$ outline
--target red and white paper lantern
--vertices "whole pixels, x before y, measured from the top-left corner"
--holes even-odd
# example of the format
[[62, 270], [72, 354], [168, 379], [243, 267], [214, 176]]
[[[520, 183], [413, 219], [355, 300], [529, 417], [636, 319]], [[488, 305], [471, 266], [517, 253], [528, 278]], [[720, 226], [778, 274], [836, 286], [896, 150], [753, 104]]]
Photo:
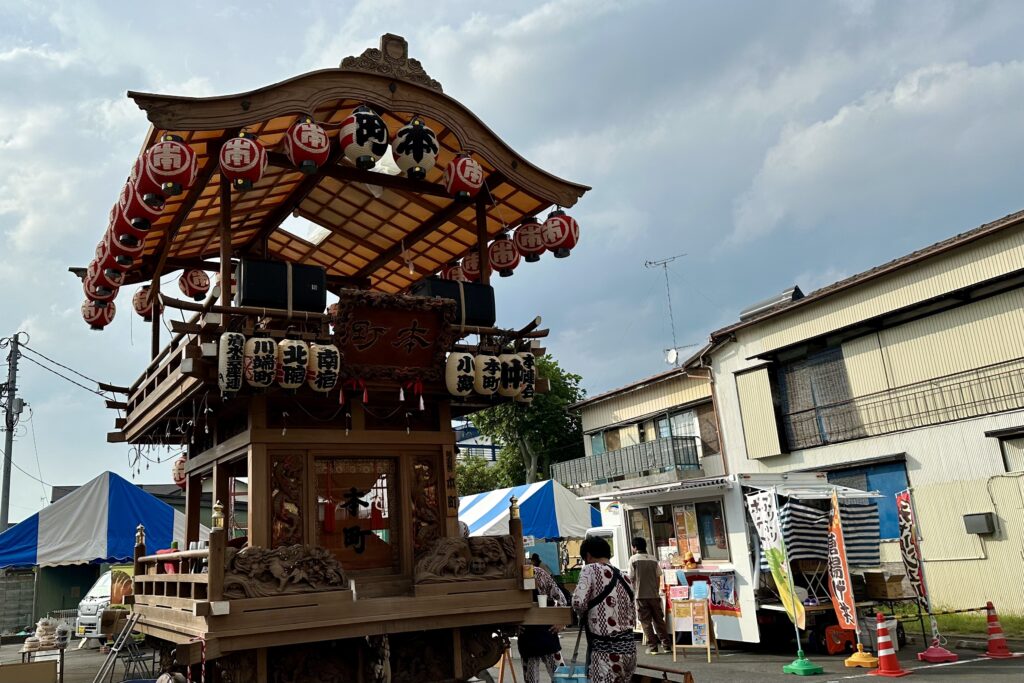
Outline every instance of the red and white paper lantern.
[[302, 116], [288, 129], [284, 138], [284, 148], [286, 156], [293, 165], [303, 173], [310, 174], [314, 172], [327, 161], [330, 150], [330, 142], [327, 132], [309, 116]]
[[309, 387], [315, 391], [323, 393], [329, 392], [337, 385], [339, 378], [341, 355], [337, 347], [330, 344], [314, 344], [310, 345], [306, 376]]
[[113, 231], [109, 230], [104, 235], [103, 244], [107, 253], [114, 258], [117, 265], [126, 271], [134, 264], [135, 260], [141, 257], [144, 249], [144, 242], [135, 239], [127, 235], [117, 236]]
[[136, 190], [147, 203], [162, 203], [162, 198], [179, 194], [195, 182], [198, 171], [198, 160], [194, 151], [180, 136], [167, 134], [143, 154], [142, 163], [136, 165], [132, 180]]
[[519, 264], [521, 259], [520, 254], [514, 242], [504, 233], [500, 233], [488, 248], [488, 258], [491, 269], [497, 272], [502, 277], [508, 277], [512, 275], [514, 270]]
[[182, 273], [178, 281], [180, 291], [185, 295], [197, 301], [202, 300], [209, 290], [210, 286], [210, 279], [207, 273], [198, 269], [188, 269]]
[[[109, 276], [111, 272], [121, 274], [121, 276], [131, 268], [134, 262], [133, 257], [120, 250], [116, 254], [110, 250], [109, 241], [110, 232], [107, 232], [96, 248], [95, 253], [95, 260], [99, 268]], [[111, 283], [120, 287], [120, 277], [116, 282]]]
[[409, 123], [398, 130], [392, 144], [392, 152], [396, 165], [410, 178], [416, 180], [422, 180], [431, 169], [435, 166], [437, 153], [439, 149], [436, 134], [420, 117], [414, 117]]
[[174, 482], [180, 489], [185, 490], [187, 486], [187, 476], [186, 472], [187, 456], [183, 454], [172, 462], [172, 478]]
[[115, 287], [109, 287], [107, 283], [96, 278], [95, 273], [87, 271], [86, 275], [83, 279], [83, 290], [87, 299], [99, 305], [104, 305], [108, 302], [113, 301], [118, 294], [119, 288]]
[[479, 279], [481, 272], [480, 260], [478, 251], [473, 250], [464, 257], [461, 262], [462, 273], [468, 281], [475, 281]]
[[461, 265], [457, 262], [443, 267], [440, 273], [441, 279], [465, 282], [469, 281], [464, 272]]
[[244, 132], [237, 137], [229, 140], [220, 148], [219, 161], [221, 171], [236, 190], [243, 191], [247, 190], [262, 179], [268, 160], [266, 149], [252, 133]]
[[132, 300], [133, 310], [147, 322], [152, 320], [154, 308], [159, 312], [160, 308], [158, 302], [156, 305], [150, 297], [151, 291], [151, 285], [144, 285], [135, 292]]
[[161, 201], [154, 204], [147, 203], [131, 182], [124, 183], [119, 197], [118, 208], [124, 221], [143, 237], [150, 228], [153, 222], [157, 220], [163, 212], [165, 204]]
[[366, 170], [373, 168], [386, 151], [388, 146], [388, 129], [382, 118], [366, 105], [360, 105], [342, 121], [339, 136], [339, 140], [344, 156], [355, 164], [358, 168]]
[[565, 258], [576, 245], [579, 238], [579, 227], [576, 220], [559, 209], [551, 212], [544, 224], [542, 233], [545, 248], [554, 253], [555, 258]]
[[82, 282], [91, 281], [97, 287], [101, 287], [107, 290], [117, 290], [123, 282], [124, 274], [119, 271], [100, 268], [98, 262], [94, 260], [89, 264]]
[[519, 252], [527, 262], [537, 262], [546, 250], [543, 235], [543, 225], [534, 217], [527, 217], [515, 232], [513, 240]]
[[87, 300], [81, 305], [81, 311], [83, 318], [90, 326], [94, 330], [101, 330], [111, 323], [116, 313], [116, 307], [113, 301], [108, 302], [103, 306], [91, 301]]
[[480, 164], [467, 154], [459, 154], [450, 162], [445, 171], [444, 178], [444, 184], [447, 192], [458, 199], [467, 200], [476, 196], [483, 184], [483, 170]]
[[277, 345], [276, 366], [276, 379], [281, 387], [287, 389], [296, 389], [306, 380], [307, 368], [309, 361], [309, 347], [304, 341], [284, 339]]
[[272, 384], [276, 376], [277, 346], [272, 338], [254, 338], [247, 339], [244, 348], [243, 371], [246, 382], [251, 386], [258, 388], [266, 388]]

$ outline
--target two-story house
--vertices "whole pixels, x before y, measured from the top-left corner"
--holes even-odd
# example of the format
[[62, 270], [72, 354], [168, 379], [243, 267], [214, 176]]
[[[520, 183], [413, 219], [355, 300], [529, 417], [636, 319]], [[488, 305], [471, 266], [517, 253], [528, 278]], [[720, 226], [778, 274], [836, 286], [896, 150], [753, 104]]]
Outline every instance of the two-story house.
[[829, 472], [829, 481], [885, 494], [879, 503], [884, 561], [900, 562], [894, 493], [909, 486], [914, 493], [926, 575], [935, 605], [975, 608], [991, 599], [1002, 611], [1024, 613], [1024, 337], [1024, 213], [1015, 213], [805, 295], [792, 290], [779, 302], [748, 313], [736, 323], [711, 334], [711, 346], [688, 364], [687, 372], [709, 371], [729, 473]]

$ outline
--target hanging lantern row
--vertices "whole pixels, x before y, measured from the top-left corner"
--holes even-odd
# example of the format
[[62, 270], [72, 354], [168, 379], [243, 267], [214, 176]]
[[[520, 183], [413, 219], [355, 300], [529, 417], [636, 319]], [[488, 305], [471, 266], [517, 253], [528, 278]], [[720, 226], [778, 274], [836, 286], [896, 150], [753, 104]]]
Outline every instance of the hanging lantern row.
[[[83, 278], [83, 288], [86, 298], [82, 306], [82, 316], [92, 329], [101, 330], [113, 320], [116, 309], [113, 302], [127, 272], [143, 252], [146, 237], [152, 225], [162, 214], [167, 197], [181, 193], [195, 182], [198, 171], [198, 163], [195, 151], [178, 136], [168, 134], [163, 136], [136, 160], [129, 178], [122, 188], [118, 201], [109, 212], [107, 229]], [[153, 309], [137, 303], [137, 294], [132, 306], [137, 310], [147, 311], [150, 316]]]
[[457, 352], [449, 355], [446, 364], [445, 378], [448, 391], [455, 396], [465, 397], [473, 393], [488, 396], [496, 394], [523, 402], [531, 402], [535, 394], [536, 376], [535, 356], [530, 352], [512, 353], [496, 355]]
[[159, 302], [154, 302], [150, 299], [151, 285], [144, 285], [137, 290], [132, 300], [133, 307], [136, 313], [143, 318], [145, 322], [150, 322], [152, 319], [154, 308], [156, 309], [158, 316], [162, 308]]
[[[507, 233], [499, 233], [489, 246], [487, 252], [490, 269], [503, 277], [511, 276], [522, 260], [535, 263], [545, 251], [551, 251], [556, 258], [565, 258], [579, 241], [579, 225], [574, 219], [559, 208], [549, 214], [548, 218], [542, 225], [536, 218], [530, 217], [524, 220], [511, 238]], [[478, 251], [471, 251], [458, 263], [451, 264], [443, 268], [440, 274], [441, 279], [469, 282], [477, 281], [480, 276], [480, 259]]]
[[281, 388], [296, 389], [305, 383], [316, 392], [328, 393], [338, 385], [341, 362], [341, 353], [335, 345], [309, 344], [303, 341], [286, 339], [276, 343], [272, 338], [251, 338], [247, 340], [241, 333], [227, 332], [221, 335], [218, 347], [218, 386], [223, 393], [234, 393], [241, 390], [244, 383], [256, 388], [268, 388], [276, 382]]
[[220, 170], [236, 190], [243, 191], [251, 189], [253, 185], [261, 180], [265, 171], [268, 161], [267, 151], [254, 135], [243, 131], [238, 137], [228, 140], [221, 148], [219, 155]]

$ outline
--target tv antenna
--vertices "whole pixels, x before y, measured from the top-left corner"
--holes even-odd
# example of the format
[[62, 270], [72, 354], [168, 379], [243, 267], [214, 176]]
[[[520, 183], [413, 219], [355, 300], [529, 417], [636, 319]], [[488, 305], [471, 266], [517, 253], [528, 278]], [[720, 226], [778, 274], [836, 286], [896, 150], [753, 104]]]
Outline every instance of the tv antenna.
[[661, 268], [664, 275], [672, 338], [672, 347], [666, 350], [665, 361], [674, 366], [678, 365], [679, 356], [678, 351], [681, 348], [687, 348], [695, 345], [691, 344], [680, 348], [677, 342], [668, 272], [668, 268], [669, 264], [680, 258], [687, 256], [686, 252], [660, 260], [648, 260], [643, 263], [646, 268]]

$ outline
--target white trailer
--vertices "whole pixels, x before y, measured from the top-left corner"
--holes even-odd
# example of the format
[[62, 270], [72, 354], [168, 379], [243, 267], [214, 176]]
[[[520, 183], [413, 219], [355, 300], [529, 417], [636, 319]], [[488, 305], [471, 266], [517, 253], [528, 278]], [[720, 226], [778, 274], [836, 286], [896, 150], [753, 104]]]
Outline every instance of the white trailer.
[[[827, 500], [835, 489], [841, 499], [878, 498], [879, 494], [830, 484], [825, 473], [802, 472], [781, 474], [739, 474], [691, 479], [668, 484], [619, 490], [613, 493], [582, 497], [620, 511], [618, 529], [611, 528], [608, 520], [603, 527], [591, 529], [588, 534], [608, 537], [613, 544], [613, 564], [628, 570], [628, 540], [638, 536], [647, 539], [650, 553], [663, 560], [674, 554], [683, 557], [689, 548], [702, 561], [697, 569], [683, 570], [686, 575], [733, 575], [736, 615], [713, 615], [717, 637], [722, 640], [757, 643], [762, 641], [761, 625], [773, 627], [788, 622], [782, 607], [763, 581], [756, 559], [757, 534], [749, 525], [745, 507], [745, 493], [775, 489], [780, 496], [801, 500]], [[826, 601], [806, 608], [808, 630], [818, 621], [835, 623], [831, 604]], [[695, 521], [698, 533], [688, 535], [681, 531], [687, 523], [692, 527]], [[827, 590], [822, 577], [817, 576], [817, 594]], [[791, 628], [781, 629], [781, 633], [792, 633]]]

